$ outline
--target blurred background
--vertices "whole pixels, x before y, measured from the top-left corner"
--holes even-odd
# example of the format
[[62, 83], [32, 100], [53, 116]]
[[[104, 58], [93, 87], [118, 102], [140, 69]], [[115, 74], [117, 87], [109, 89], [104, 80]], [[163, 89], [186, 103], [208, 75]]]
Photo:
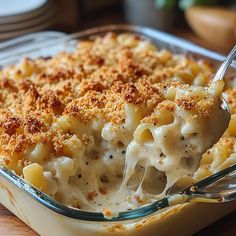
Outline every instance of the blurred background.
[[0, 39], [1, 41], [29, 33], [38, 31], [53, 30], [71, 33], [81, 30], [102, 25], [113, 24], [117, 23], [122, 24], [126, 23], [151, 27], [185, 38], [207, 48], [223, 53], [227, 53], [232, 46], [236, 43], [236, 0], [95, 0], [0, 0]]

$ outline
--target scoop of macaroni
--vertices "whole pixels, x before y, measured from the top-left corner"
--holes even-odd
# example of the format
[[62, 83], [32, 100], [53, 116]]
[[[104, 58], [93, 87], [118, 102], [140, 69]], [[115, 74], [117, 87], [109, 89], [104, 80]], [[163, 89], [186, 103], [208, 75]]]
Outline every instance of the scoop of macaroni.
[[[179, 188], [210, 174], [224, 161], [215, 161], [216, 151], [221, 146], [218, 142], [211, 150], [206, 151], [221, 138], [229, 123], [230, 115], [221, 106], [224, 83], [220, 81], [209, 86], [214, 69], [205, 61], [193, 59], [188, 55], [172, 53], [164, 49], [159, 49], [149, 41], [136, 35], [108, 33], [104, 36], [99, 36], [94, 39], [78, 42], [77, 48], [72, 52], [62, 52], [52, 57], [33, 59], [26, 58], [16, 65], [8, 66], [0, 71], [0, 162], [40, 190], [66, 205], [84, 210], [109, 212], [132, 209], [151, 202], [165, 195], [167, 190], [175, 184]], [[226, 133], [228, 140], [235, 133], [231, 127]], [[211, 159], [205, 157], [209, 151]]]

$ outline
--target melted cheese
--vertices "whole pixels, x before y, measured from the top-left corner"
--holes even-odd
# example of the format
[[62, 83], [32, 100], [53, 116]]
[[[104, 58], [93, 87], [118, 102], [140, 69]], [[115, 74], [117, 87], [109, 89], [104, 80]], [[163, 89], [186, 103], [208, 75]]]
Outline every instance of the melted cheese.
[[[186, 56], [172, 53], [164, 49], [159, 51], [151, 42], [129, 34], [109, 34], [92, 40], [80, 42], [74, 53], [63, 52], [51, 58], [26, 59], [17, 65], [10, 66], [0, 71], [0, 106], [0, 162], [55, 199], [69, 206], [89, 211], [102, 212], [109, 215], [122, 211], [135, 208], [151, 202], [164, 196], [169, 188], [176, 183], [184, 185], [183, 178], [196, 182], [203, 175], [202, 166], [198, 167], [203, 153], [220, 139], [228, 125], [229, 114], [221, 108], [221, 95], [223, 83], [219, 82], [207, 88], [213, 68], [201, 60], [195, 60]], [[219, 146], [212, 151], [216, 157]], [[211, 169], [217, 168], [219, 161]]]

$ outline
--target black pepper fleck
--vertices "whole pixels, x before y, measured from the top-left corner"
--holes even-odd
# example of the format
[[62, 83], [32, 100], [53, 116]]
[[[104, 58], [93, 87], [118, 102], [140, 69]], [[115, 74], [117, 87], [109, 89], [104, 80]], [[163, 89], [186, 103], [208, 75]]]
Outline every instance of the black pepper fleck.
[[160, 157], [164, 157], [165, 156], [163, 152], [161, 152], [160, 155]]
[[108, 183], [109, 181], [107, 176], [106, 175], [102, 175], [100, 178], [100, 181], [103, 183]]

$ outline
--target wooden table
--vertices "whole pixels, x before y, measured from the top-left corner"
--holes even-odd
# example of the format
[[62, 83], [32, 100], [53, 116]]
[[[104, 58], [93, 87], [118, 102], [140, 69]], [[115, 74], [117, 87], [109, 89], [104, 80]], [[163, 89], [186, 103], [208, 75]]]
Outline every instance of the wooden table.
[[0, 204], [0, 236], [36, 236], [37, 234], [30, 228], [26, 225], [20, 220], [10, 212], [4, 207]]
[[[0, 236], [37, 236], [37, 234], [20, 220], [0, 204]], [[197, 233], [195, 236], [208, 236], [212, 235], [217, 236], [229, 236], [236, 235], [236, 211], [230, 214], [231, 215], [226, 216], [220, 220]]]
[[215, 51], [222, 54], [228, 54], [231, 49], [227, 48], [219, 47], [216, 46], [211, 44], [212, 43], [207, 42], [204, 40], [195, 35], [190, 29], [186, 28], [175, 28], [171, 30], [170, 29], [170, 33], [180, 37], [183, 38], [184, 38], [194, 43], [210, 50]]

